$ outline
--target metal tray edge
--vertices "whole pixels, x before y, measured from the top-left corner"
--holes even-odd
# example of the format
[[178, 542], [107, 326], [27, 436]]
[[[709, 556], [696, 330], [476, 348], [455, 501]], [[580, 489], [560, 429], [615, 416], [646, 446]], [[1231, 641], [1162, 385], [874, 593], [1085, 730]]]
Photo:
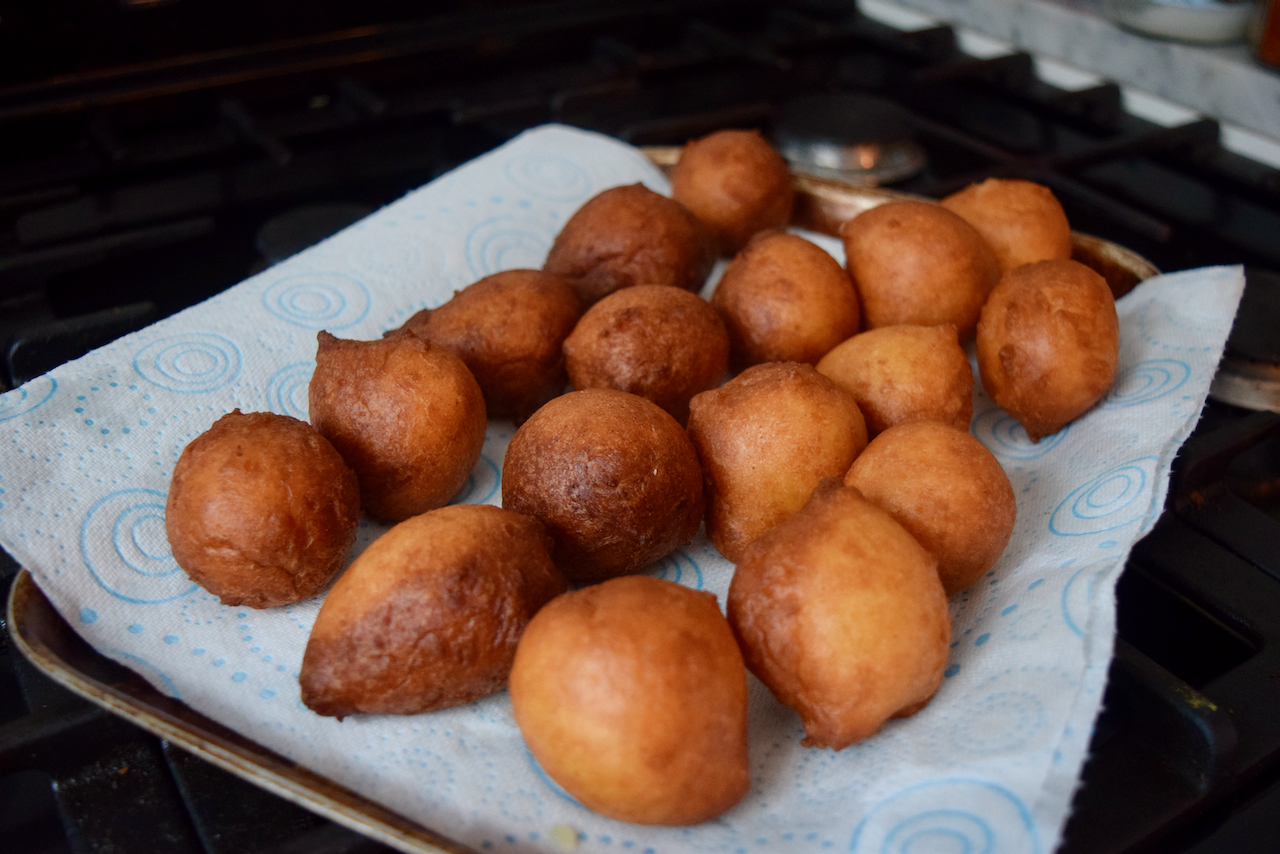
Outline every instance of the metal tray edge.
[[190, 752], [282, 798], [384, 844], [410, 854], [475, 854], [474, 850], [407, 819], [235, 733], [171, 697], [166, 697], [140, 678], [112, 685], [91, 677], [57, 651], [59, 644], [79, 643], [104, 662], [111, 660], [88, 647], [74, 632], [49, 601], [25, 567], [14, 580], [7, 609], [8, 631], [15, 645], [30, 662], [51, 679], [81, 697]]

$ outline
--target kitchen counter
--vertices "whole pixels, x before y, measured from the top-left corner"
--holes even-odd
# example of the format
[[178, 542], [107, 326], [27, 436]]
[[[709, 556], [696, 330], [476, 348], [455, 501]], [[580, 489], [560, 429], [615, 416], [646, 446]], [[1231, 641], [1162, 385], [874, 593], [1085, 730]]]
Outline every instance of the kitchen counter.
[[[1260, 135], [1280, 152], [1280, 72], [1255, 62], [1245, 43], [1216, 46], [1191, 45], [1140, 35], [1120, 28], [1102, 15], [1102, 0], [894, 0], [865, 0], [859, 5], [872, 16], [893, 6], [906, 7], [935, 19], [1005, 42], [1042, 58], [1049, 58], [1182, 106], [1193, 117], [1200, 113], [1236, 127], [1246, 135]], [[1280, 165], [1252, 150], [1251, 156]], [[1228, 147], [1235, 148], [1230, 139], [1223, 138]]]

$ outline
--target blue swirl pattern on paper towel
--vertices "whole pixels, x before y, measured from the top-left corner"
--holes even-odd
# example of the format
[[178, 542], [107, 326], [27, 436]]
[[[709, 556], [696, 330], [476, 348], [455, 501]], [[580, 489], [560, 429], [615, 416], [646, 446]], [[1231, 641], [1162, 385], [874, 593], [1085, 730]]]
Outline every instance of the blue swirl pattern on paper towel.
[[972, 420], [971, 431], [991, 451], [998, 456], [1010, 459], [1033, 459], [1043, 456], [1059, 444], [1071, 429], [1069, 425], [1035, 443], [1031, 441], [1021, 424], [1001, 409], [995, 408], [980, 413]]
[[467, 262], [476, 278], [481, 278], [500, 271], [521, 268], [541, 268], [554, 235], [530, 221], [511, 216], [497, 216], [479, 223], [468, 235], [465, 242]]
[[1111, 409], [1135, 406], [1156, 400], [1177, 390], [1189, 379], [1192, 371], [1185, 361], [1171, 359], [1156, 359], [1143, 361], [1122, 372], [1101, 404], [1101, 408]]
[[463, 486], [449, 503], [454, 504], [482, 504], [488, 502], [497, 492], [500, 482], [500, 470], [498, 466], [489, 456], [482, 454]]
[[132, 603], [151, 604], [173, 601], [192, 592], [197, 588], [175, 562], [169, 547], [164, 520], [166, 496], [155, 489], [125, 489], [103, 496], [90, 507], [81, 524], [80, 547], [85, 566], [99, 585], [113, 596]]
[[0, 395], [0, 421], [5, 421], [31, 412], [52, 398], [57, 389], [57, 382], [51, 377], [47, 375], [37, 378], [22, 386]]
[[701, 591], [704, 587], [704, 580], [702, 570], [697, 561], [682, 549], [677, 549], [656, 563], [653, 576], [680, 584]]
[[290, 323], [312, 330], [335, 330], [350, 327], [364, 320], [370, 309], [371, 298], [367, 286], [351, 277], [337, 272], [314, 272], [288, 276], [278, 280], [265, 290], [262, 298], [264, 306], [275, 316]]
[[267, 398], [268, 406], [272, 412], [291, 416], [307, 422], [309, 410], [309, 385], [315, 367], [314, 362], [297, 362], [280, 369], [273, 374], [268, 383]]
[[1041, 845], [1029, 812], [1020, 800], [1003, 787], [982, 780], [958, 778], [926, 782], [905, 789], [876, 805], [857, 828], [850, 846], [852, 852], [882, 852], [886, 854], [920, 854], [938, 852], [964, 852], [968, 854], [1039, 854]]
[[1101, 474], [1073, 490], [1052, 513], [1048, 529], [1058, 536], [1083, 536], [1112, 530], [1140, 521], [1147, 514], [1150, 494], [1157, 472], [1158, 460], [1154, 457], [1143, 457], [1120, 464]]
[[592, 184], [588, 174], [567, 158], [542, 154], [513, 159], [504, 166], [504, 173], [516, 187], [534, 197], [551, 201], [568, 202], [584, 198], [591, 192]]
[[189, 332], [158, 339], [145, 346], [134, 355], [133, 365], [137, 373], [147, 381], [169, 391], [190, 394], [201, 394], [224, 388], [236, 380], [241, 371], [242, 359], [240, 348], [232, 341], [222, 336], [210, 333]]

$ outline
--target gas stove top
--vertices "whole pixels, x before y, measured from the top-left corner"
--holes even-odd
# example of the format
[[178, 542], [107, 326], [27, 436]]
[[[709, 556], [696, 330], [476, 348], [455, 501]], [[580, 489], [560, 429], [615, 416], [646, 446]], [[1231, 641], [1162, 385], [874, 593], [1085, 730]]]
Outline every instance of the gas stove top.
[[[1280, 172], [1224, 150], [1212, 120], [1158, 127], [1122, 110], [1119, 88], [1110, 84], [1067, 92], [1038, 79], [1026, 54], [977, 59], [944, 27], [902, 32], [860, 15], [850, 2], [435, 5], [369, 2], [360, 9], [280, 3], [83, 3], [82, 16], [32, 11], [0, 19], [0, 338], [5, 340], [5, 388], [217, 293], [522, 131], [551, 120], [593, 129], [637, 144], [677, 145], [720, 126], [757, 127], [781, 140], [795, 130], [796, 104], [859, 102], [863, 111], [880, 110], [874, 129], [854, 121], [837, 130], [886, 147], [906, 140], [908, 167], [880, 177], [897, 189], [937, 197], [987, 176], [1024, 177], [1051, 186], [1076, 228], [1131, 248], [1168, 271], [1221, 263], [1245, 263], [1249, 285], [1228, 350], [1233, 367], [1175, 465], [1175, 478], [1163, 518], [1136, 549], [1119, 584], [1117, 658], [1062, 852], [1269, 851], [1280, 832], [1280, 414], [1252, 413], [1239, 405], [1265, 406], [1268, 371], [1280, 364]], [[0, 832], [18, 851], [375, 851], [377, 844], [311, 815], [154, 738], [51, 684], [7, 646], [0, 666]], [[1263, 403], [1233, 395], [1233, 377], [1262, 375]], [[17, 571], [7, 560], [1, 572], [7, 586]]]

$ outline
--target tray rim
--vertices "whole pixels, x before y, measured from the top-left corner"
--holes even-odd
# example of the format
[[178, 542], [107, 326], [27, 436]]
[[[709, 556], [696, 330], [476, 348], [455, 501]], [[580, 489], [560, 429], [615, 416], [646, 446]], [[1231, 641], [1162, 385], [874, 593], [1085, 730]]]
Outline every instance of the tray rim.
[[[45, 637], [43, 625], [59, 625], [86, 645], [91, 654], [116, 666], [124, 667], [82, 640], [48, 599], [28, 569], [22, 566], [11, 587], [6, 613], [8, 632], [15, 646], [41, 672], [76, 695], [273, 794], [369, 838], [409, 854], [478, 854], [472, 849], [297, 764], [187, 706], [183, 701], [165, 696], [140, 677], [130, 689], [105, 683], [87, 674], [59, 654]], [[178, 706], [184, 714], [179, 715], [163, 706]]]

